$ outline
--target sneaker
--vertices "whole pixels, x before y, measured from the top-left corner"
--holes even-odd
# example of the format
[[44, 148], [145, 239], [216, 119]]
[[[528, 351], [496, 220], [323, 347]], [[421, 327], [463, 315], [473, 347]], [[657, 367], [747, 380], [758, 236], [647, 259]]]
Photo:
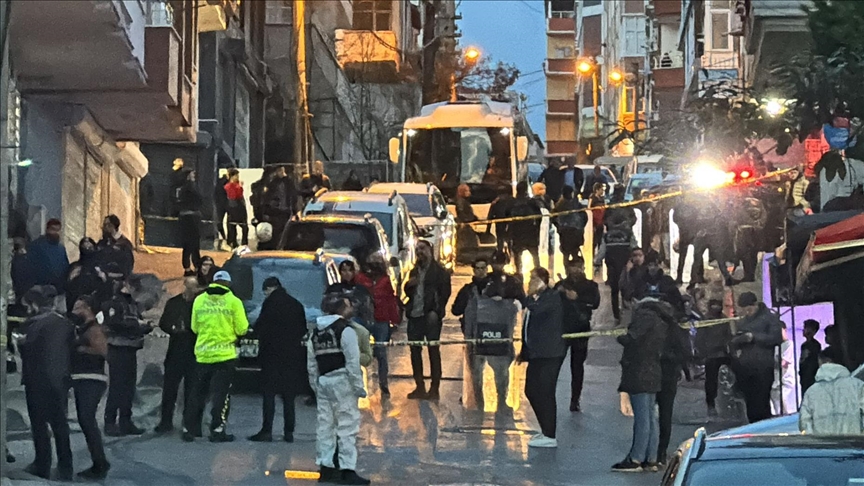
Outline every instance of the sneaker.
[[107, 423], [104, 427], [104, 432], [106, 436], [113, 437], [121, 437], [125, 435], [122, 431], [119, 425], [115, 424]]
[[155, 427], [154, 430], [155, 433], [160, 434], [168, 433], [174, 430], [174, 428], [173, 424], [169, 423], [162, 422]]
[[123, 435], [143, 435], [146, 431], [136, 426], [131, 422], [128, 423], [120, 424], [119, 429]]
[[619, 472], [642, 472], [642, 465], [628, 458], [612, 466], [612, 471]]
[[406, 396], [409, 399], [417, 399], [422, 400], [427, 399], [427, 394], [424, 388], [417, 388]]
[[664, 467], [667, 463], [667, 454], [665, 453], [660, 453], [659, 455], [658, 453], [658, 458], [657, 463], [659, 467]]
[[659, 463], [657, 462], [648, 462], [646, 461], [641, 464], [642, 471], [645, 472], [658, 472], [659, 470]]
[[223, 431], [221, 432], [211, 432], [209, 439], [210, 442], [215, 443], [225, 443], [232, 442], [236, 439], [234, 435], [228, 434]]
[[273, 438], [272, 437], [272, 433], [264, 430], [262, 430], [247, 439], [254, 442], [272, 442]]
[[102, 480], [106, 478], [111, 466], [107, 462], [100, 466], [94, 465], [90, 468], [86, 470], [82, 471], [77, 474], [78, 477], [85, 480]]
[[293, 443], [294, 439], [293, 432], [285, 432], [283, 437], [283, 441], [287, 443]]
[[342, 470], [341, 473], [341, 478], [338, 484], [349, 485], [367, 485], [371, 484], [371, 481], [358, 475], [355, 471], [351, 470]]
[[557, 448], [557, 439], [547, 437], [541, 434], [532, 438], [528, 443], [528, 447], [541, 448]]

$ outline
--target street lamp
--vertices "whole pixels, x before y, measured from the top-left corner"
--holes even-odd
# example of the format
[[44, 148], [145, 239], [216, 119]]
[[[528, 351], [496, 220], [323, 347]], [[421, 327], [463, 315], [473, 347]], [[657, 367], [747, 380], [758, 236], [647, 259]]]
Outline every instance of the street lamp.
[[769, 99], [764, 101], [763, 108], [767, 114], [771, 117], [776, 117], [784, 113], [786, 109], [785, 100], [773, 99]]
[[624, 79], [624, 74], [620, 71], [616, 69], [612, 69], [614, 70], [611, 70], [608, 76], [610, 81], [615, 84], [617, 84], [621, 83]]
[[576, 67], [579, 73], [584, 76], [591, 75], [593, 87], [593, 103], [594, 115], [595, 137], [600, 135], [599, 122], [599, 99], [598, 66], [595, 58], [586, 58], [578, 60]]
[[[471, 67], [475, 66], [483, 54], [477, 47], [469, 47], [462, 52], [462, 56], [465, 62], [466, 66]], [[455, 71], [451, 76], [451, 92], [450, 101], [455, 103], [458, 99], [456, 85], [457, 81]]]

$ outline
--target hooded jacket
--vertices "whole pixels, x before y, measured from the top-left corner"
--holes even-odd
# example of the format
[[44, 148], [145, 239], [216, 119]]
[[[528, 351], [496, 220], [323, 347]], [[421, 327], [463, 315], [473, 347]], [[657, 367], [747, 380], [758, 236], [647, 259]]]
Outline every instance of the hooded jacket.
[[[347, 325], [341, 335], [340, 346], [345, 359], [345, 367], [332, 371], [324, 376], [331, 377], [346, 376], [356, 397], [366, 397], [361, 370], [359, 338], [353, 326]], [[311, 338], [307, 342], [307, 367], [310, 385], [317, 395], [318, 382], [320, 375], [313, 345]], [[315, 330], [321, 332], [342, 318], [336, 314], [317, 317]]]
[[562, 299], [559, 293], [553, 289], [548, 288], [536, 296], [527, 298], [527, 309], [522, 330], [523, 344], [520, 354], [523, 360], [529, 361], [533, 359], [556, 358], [563, 358], [566, 354], [566, 345], [562, 336], [563, 316], [563, 306]]
[[73, 324], [63, 316], [53, 311], [40, 314], [29, 319], [23, 325], [25, 336], [20, 344], [22, 361], [22, 383], [27, 387], [33, 387], [59, 393], [65, 393], [71, 384], [71, 356], [73, 349], [75, 336]]
[[804, 396], [800, 410], [799, 425], [801, 431], [809, 434], [830, 435], [860, 435], [864, 433], [864, 382], [851, 376], [849, 370], [842, 365], [831, 363], [825, 363], [819, 369], [816, 375], [816, 383], [809, 388]]
[[618, 342], [624, 346], [621, 362], [622, 370], [619, 392], [624, 392], [629, 394], [656, 393], [660, 391], [662, 386], [662, 373], [661, 362], [669, 326], [675, 325], [673, 310], [669, 304], [654, 298], [649, 297], [639, 301], [634, 309], [632, 320], [628, 328], [627, 333], [617, 338]]
[[195, 350], [197, 362], [208, 364], [229, 361], [237, 358], [236, 342], [238, 337], [245, 335], [248, 330], [249, 326], [244, 307], [242, 301], [233, 294], [229, 288], [217, 283], [212, 283], [205, 292], [197, 297], [193, 305], [191, 330], [197, 335]]
[[[764, 303], [760, 303], [758, 309], [754, 315], [742, 319], [736, 325], [737, 334], [730, 342], [730, 353], [734, 364], [742, 369], [755, 370], [774, 367], [775, 348], [783, 343], [782, 332], [782, 324], [778, 316], [768, 309]], [[752, 334], [752, 340], [748, 342], [744, 336], [747, 332]]]

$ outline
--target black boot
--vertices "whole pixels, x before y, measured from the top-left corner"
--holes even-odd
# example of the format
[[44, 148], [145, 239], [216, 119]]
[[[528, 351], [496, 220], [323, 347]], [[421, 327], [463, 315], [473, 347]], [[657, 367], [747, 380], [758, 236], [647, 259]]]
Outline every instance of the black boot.
[[155, 427], [154, 432], [158, 434], [162, 434], [170, 432], [174, 430], [174, 427], [172, 423], [168, 422], [161, 422]]
[[418, 386], [416, 389], [407, 395], [407, 399], [421, 399], [419, 400], [427, 399], [427, 394], [424, 386]]
[[358, 475], [355, 471], [351, 470], [345, 470], [340, 472], [342, 472], [340, 484], [347, 485], [367, 485], [371, 484], [371, 481]]
[[216, 443], [220, 443], [233, 442], [235, 439], [234, 435], [228, 434], [223, 431], [219, 432], [211, 432], [209, 439], [210, 442]]
[[95, 464], [90, 468], [84, 471], [80, 472], [77, 476], [83, 479], [88, 480], [101, 480], [106, 478], [107, 474], [110, 469], [110, 465], [107, 461], [101, 464]]
[[256, 442], [272, 442], [272, 433], [263, 429], [256, 434], [247, 438], [251, 441]]
[[321, 466], [320, 469], [319, 483], [335, 483], [340, 481], [341, 477], [337, 469], [324, 466]]
[[119, 426], [120, 431], [124, 435], [142, 435], [146, 432], [144, 430], [136, 426], [130, 421], [126, 422], [122, 422]]

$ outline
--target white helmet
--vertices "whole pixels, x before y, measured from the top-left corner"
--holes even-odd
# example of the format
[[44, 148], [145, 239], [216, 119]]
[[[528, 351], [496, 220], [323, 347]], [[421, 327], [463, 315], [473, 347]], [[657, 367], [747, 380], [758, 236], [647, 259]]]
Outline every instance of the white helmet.
[[266, 243], [272, 240], [273, 234], [273, 228], [271, 224], [266, 222], [261, 222], [256, 227], [256, 233], [258, 242], [262, 243]]

